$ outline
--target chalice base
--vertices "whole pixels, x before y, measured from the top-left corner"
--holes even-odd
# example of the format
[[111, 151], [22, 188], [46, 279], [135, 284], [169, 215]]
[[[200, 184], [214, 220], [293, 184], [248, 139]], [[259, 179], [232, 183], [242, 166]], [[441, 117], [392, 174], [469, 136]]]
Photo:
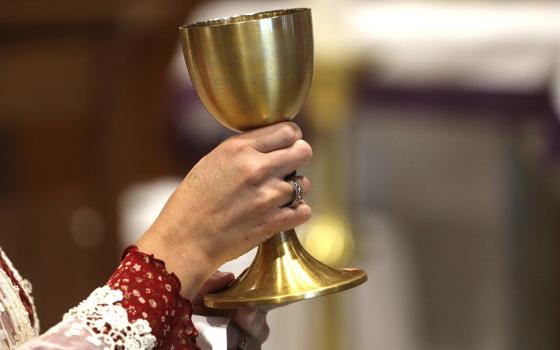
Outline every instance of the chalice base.
[[205, 306], [216, 308], [257, 307], [270, 309], [290, 303], [305, 299], [309, 299], [338, 292], [355, 287], [367, 281], [367, 275], [363, 270], [351, 268], [340, 269], [331, 267], [313, 258], [301, 245], [294, 230], [290, 230], [279, 233], [259, 246], [255, 259], [249, 268], [226, 290], [219, 293], [205, 295]]

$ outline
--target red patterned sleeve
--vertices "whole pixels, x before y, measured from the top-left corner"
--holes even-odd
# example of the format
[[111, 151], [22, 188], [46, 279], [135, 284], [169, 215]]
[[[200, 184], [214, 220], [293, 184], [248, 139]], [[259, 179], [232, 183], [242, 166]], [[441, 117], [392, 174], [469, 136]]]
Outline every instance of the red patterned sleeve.
[[172, 349], [176, 350], [199, 349], [196, 344], [197, 332], [191, 320], [192, 312], [192, 306], [190, 302], [179, 294], [181, 287], [180, 282], [174, 274], [166, 271], [164, 262], [144, 253], [139, 251], [137, 247], [133, 246], [126, 249], [121, 263], [109, 280], [107, 284], [111, 289], [123, 291], [123, 298], [120, 304], [126, 311], [131, 323], [142, 318], [149, 323], [152, 334], [157, 339], [155, 349]]

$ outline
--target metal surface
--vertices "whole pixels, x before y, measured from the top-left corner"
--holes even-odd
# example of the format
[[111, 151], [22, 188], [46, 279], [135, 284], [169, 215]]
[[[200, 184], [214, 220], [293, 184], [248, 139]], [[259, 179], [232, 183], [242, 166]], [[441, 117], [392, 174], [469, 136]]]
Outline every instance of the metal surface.
[[[313, 40], [311, 14], [310, 9], [287, 9], [207, 21], [180, 27], [184, 55], [193, 85], [206, 109], [223, 125], [234, 130], [241, 131], [293, 119], [302, 106], [309, 90], [313, 69]], [[301, 245], [294, 230], [279, 233], [259, 246], [257, 256], [248, 270], [226, 291], [205, 296], [205, 304], [210, 307], [221, 308], [256, 306], [271, 308], [279, 305], [341, 291], [359, 285], [367, 280], [366, 272], [358, 269], [338, 269], [327, 266], [310, 256]]]
[[288, 9], [207, 21], [180, 27], [183, 51], [191, 80], [202, 102], [209, 113], [225, 126], [234, 130], [241, 131], [282, 121], [293, 119], [300, 109], [308, 93], [311, 82], [313, 69], [313, 40], [311, 14], [309, 9]]
[[359, 285], [367, 280], [367, 276], [364, 271], [357, 269], [339, 269], [327, 266], [310, 256], [301, 245], [294, 230], [289, 230], [276, 235], [271, 239], [260, 245], [254, 261], [247, 271], [239, 277], [233, 285], [225, 291], [220, 293], [207, 295], [205, 299], [205, 304], [210, 307], [221, 308], [228, 308], [246, 306], [268, 306], [272, 308], [278, 305], [338, 292]]

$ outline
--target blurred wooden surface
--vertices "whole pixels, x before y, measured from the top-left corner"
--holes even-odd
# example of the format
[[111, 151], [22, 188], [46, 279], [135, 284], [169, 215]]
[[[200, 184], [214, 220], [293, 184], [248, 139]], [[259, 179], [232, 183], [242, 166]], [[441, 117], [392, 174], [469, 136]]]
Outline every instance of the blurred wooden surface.
[[[167, 121], [164, 115], [165, 71], [169, 60], [177, 45], [177, 26], [181, 24], [195, 1], [143, 1], [132, 2], [118, 1], [84, 2], [60, 1], [55, 4], [38, 2], [2, 2], [0, 18], [0, 243], [24, 276], [31, 279], [43, 330], [55, 323], [68, 308], [87, 296], [92, 289], [105, 282], [118, 262], [119, 252], [117, 237], [117, 202], [119, 194], [128, 184], [166, 174], [173, 168], [166, 138]], [[80, 247], [72, 237], [91, 234], [100, 236], [100, 241]], [[80, 214], [84, 208], [94, 213], [94, 222]]]

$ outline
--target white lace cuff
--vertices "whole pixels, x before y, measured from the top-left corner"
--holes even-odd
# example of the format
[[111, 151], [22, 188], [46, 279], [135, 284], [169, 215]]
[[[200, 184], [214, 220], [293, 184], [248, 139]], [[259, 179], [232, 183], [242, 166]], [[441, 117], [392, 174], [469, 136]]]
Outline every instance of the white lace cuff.
[[140, 319], [133, 322], [129, 322], [127, 311], [117, 303], [123, 300], [123, 293], [105, 286], [96, 289], [88, 298], [67, 313], [61, 323], [49, 331], [49, 333], [64, 330], [64, 337], [86, 337], [86, 341], [95, 346], [107, 350], [148, 350], [153, 349], [156, 343], [156, 339], [151, 333], [151, 328], [146, 320]]

